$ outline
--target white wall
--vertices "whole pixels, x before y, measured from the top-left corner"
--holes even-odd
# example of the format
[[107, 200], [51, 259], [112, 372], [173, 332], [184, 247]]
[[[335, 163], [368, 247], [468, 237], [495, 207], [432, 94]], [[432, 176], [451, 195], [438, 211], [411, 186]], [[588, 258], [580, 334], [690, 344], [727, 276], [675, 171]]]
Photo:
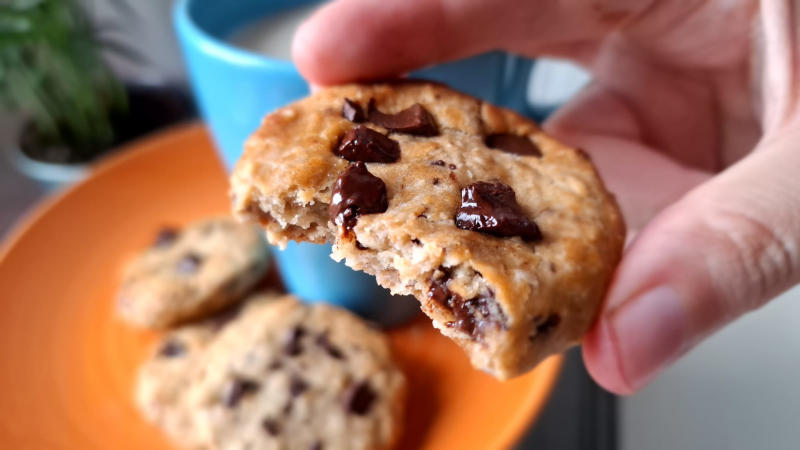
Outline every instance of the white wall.
[[732, 450], [800, 450], [800, 286], [760, 309], [748, 315], [703, 343], [642, 392], [622, 402], [620, 436], [623, 450], [671, 450], [675, 449]]

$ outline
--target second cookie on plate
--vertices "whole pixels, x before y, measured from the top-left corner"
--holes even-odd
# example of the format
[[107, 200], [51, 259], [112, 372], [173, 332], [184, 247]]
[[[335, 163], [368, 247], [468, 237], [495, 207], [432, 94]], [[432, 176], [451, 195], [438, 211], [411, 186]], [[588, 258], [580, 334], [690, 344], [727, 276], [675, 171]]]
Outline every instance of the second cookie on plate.
[[306, 305], [289, 296], [262, 294], [247, 300], [242, 310], [235, 316], [178, 329], [167, 336], [141, 370], [137, 392], [137, 401], [146, 418], [160, 426], [179, 445], [195, 448], [254, 449], [378, 449], [391, 447], [399, 435], [406, 385], [404, 376], [394, 363], [385, 336], [348, 312], [325, 305]]
[[170, 228], [162, 229], [151, 246], [130, 262], [125, 271], [117, 300], [117, 312], [122, 319], [133, 325], [152, 328], [162, 328], [215, 313], [241, 299], [262, 278], [268, 266], [269, 253], [262, 231], [250, 225], [240, 224], [229, 218], [219, 217], [193, 223], [181, 230]]

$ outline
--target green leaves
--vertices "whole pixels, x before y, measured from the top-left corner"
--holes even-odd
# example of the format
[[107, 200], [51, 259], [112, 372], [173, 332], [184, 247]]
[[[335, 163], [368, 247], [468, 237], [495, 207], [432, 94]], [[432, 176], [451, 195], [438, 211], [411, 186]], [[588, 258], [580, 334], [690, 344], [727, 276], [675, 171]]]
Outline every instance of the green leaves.
[[0, 107], [25, 114], [33, 123], [39, 142], [46, 144], [65, 144], [75, 151], [72, 160], [87, 160], [114, 141], [110, 113], [126, 108], [126, 100], [124, 90], [102, 60], [90, 26], [76, 0], [0, 0]]

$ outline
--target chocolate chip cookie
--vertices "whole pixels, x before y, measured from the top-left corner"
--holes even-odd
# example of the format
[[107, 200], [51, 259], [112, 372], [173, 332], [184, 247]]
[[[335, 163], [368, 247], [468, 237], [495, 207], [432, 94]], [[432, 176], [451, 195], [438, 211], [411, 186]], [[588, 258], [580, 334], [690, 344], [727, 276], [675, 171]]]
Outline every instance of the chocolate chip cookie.
[[350, 313], [327, 305], [306, 305], [289, 296], [261, 294], [248, 299], [238, 314], [226, 320], [187, 326], [168, 335], [141, 369], [136, 395], [138, 404], [145, 417], [162, 428], [177, 444], [188, 447], [215, 449], [388, 449], [399, 435], [406, 386], [404, 376], [392, 361], [387, 339]]
[[161, 230], [154, 239], [152, 245], [129, 263], [125, 270], [117, 300], [117, 310], [120, 317], [131, 324], [142, 327], [161, 328], [216, 312], [241, 299], [263, 276], [268, 266], [269, 252], [261, 230], [249, 224], [241, 224], [230, 218], [214, 218], [194, 223], [181, 230], [168, 227]]
[[412, 81], [328, 88], [268, 115], [248, 142], [232, 176], [233, 210], [238, 216], [260, 221], [273, 244], [284, 245], [290, 240], [334, 243], [333, 258], [375, 276], [380, 284], [398, 294], [414, 294], [436, 327], [466, 350], [474, 366], [505, 380], [528, 370], [545, 357], [577, 343], [593, 322], [622, 250], [625, 226], [613, 196], [606, 190], [586, 153], [555, 141], [532, 122], [516, 114], [432, 83]]

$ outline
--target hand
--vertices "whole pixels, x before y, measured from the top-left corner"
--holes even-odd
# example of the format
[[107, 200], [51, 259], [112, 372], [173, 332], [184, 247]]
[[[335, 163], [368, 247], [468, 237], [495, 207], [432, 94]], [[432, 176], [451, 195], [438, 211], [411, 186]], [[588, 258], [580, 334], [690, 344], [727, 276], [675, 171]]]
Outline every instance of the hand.
[[628, 246], [597, 323], [583, 342], [584, 359], [595, 380], [614, 393], [632, 393], [708, 334], [800, 281], [800, 36], [800, 1], [785, 0], [652, 1], [627, 0], [340, 0], [324, 7], [298, 30], [292, 51], [300, 71], [313, 83], [328, 84], [400, 74], [419, 67], [499, 48], [529, 56], [548, 55], [569, 58], [592, 70], [594, 82], [546, 123], [545, 129], [565, 142], [588, 150], [611, 191], [615, 192], [635, 240]]

